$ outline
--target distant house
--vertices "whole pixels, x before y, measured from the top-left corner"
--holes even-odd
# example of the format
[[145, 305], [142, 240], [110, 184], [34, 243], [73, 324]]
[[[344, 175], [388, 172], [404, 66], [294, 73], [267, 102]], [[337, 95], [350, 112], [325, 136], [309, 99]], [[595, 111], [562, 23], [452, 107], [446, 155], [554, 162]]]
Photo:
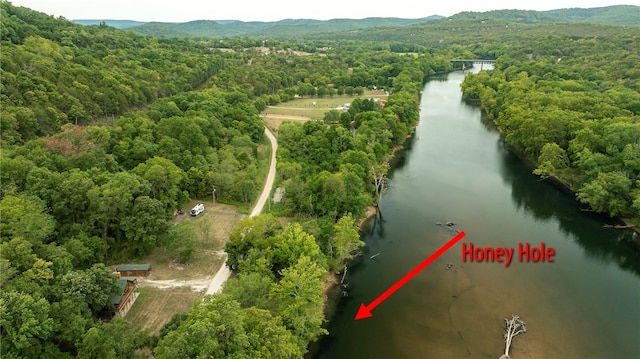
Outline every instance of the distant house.
[[124, 317], [127, 313], [139, 295], [136, 291], [138, 287], [136, 277], [122, 277], [117, 281], [118, 288], [118, 292], [110, 294], [110, 301], [113, 306], [113, 315]]
[[116, 267], [116, 271], [120, 278], [125, 277], [146, 277], [150, 273], [151, 269], [151, 264], [121, 264]]
[[255, 49], [261, 53], [261, 55], [269, 55], [271, 50], [269, 49], [271, 48], [267, 47], [261, 46], [263, 47], [256, 47]]

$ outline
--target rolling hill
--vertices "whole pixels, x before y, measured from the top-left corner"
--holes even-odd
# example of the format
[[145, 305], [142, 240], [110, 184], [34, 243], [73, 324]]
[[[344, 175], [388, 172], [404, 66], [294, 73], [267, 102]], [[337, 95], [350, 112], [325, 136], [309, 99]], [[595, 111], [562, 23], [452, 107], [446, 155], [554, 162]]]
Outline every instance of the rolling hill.
[[441, 16], [431, 16], [426, 18], [414, 19], [387, 18], [343, 19], [322, 20], [304, 19], [287, 19], [274, 22], [250, 22], [227, 20], [223, 21], [211, 20], [200, 20], [183, 23], [168, 23], [156, 22], [141, 24], [127, 29], [146, 35], [161, 36], [194, 36], [217, 37], [252, 36], [263, 36], [288, 37], [304, 34], [347, 31], [375, 27], [399, 27], [433, 21], [442, 18]]
[[593, 8], [573, 8], [544, 11], [516, 10], [496, 10], [484, 12], [462, 12], [450, 17], [452, 19], [472, 19], [476, 20], [497, 19], [518, 23], [526, 23], [530, 24], [537, 23], [578, 22], [584, 22], [617, 25], [640, 25], [640, 7], [631, 5], [614, 5], [612, 6]]
[[85, 25], [98, 25], [103, 22], [116, 28], [130, 30], [144, 35], [168, 37], [254, 37], [299, 38], [303, 36], [344, 33], [356, 33], [366, 29], [375, 33], [396, 32], [402, 33], [418, 26], [448, 22], [460, 23], [491, 22], [495, 24], [522, 24], [593, 23], [598, 24], [636, 26], [640, 25], [640, 7], [631, 5], [614, 5], [605, 7], [591, 8], [576, 8], [541, 11], [507, 9], [482, 12], [462, 12], [447, 18], [437, 15], [416, 19], [409, 19], [386, 17], [376, 17], [361, 19], [345, 19], [318, 20], [308, 19], [288, 19], [272, 22], [225, 20], [199, 20], [182, 23], [154, 22], [139, 22], [131, 20], [74, 20], [74, 22]]

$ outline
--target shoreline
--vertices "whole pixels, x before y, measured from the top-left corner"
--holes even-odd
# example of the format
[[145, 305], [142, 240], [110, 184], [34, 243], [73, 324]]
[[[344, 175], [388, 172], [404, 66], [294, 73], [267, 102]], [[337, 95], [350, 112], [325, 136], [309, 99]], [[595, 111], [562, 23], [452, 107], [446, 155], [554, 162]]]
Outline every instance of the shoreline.
[[[336, 294], [331, 292], [340, 285], [340, 278], [339, 273], [342, 272], [329, 271], [327, 277], [324, 281], [324, 288], [323, 293], [325, 297], [325, 301], [323, 305], [323, 311], [326, 317], [330, 310], [329, 306], [330, 302], [329, 297]], [[357, 225], [361, 234], [363, 233], [368, 222], [378, 214], [378, 205], [370, 205], [366, 207], [364, 216], [358, 221]], [[407, 135], [402, 143], [395, 146], [394, 147], [390, 156], [382, 162], [391, 165], [396, 156], [400, 151], [404, 150], [406, 141], [415, 135], [415, 128], [419, 125], [419, 121], [411, 132]], [[359, 255], [349, 261], [350, 262], [358, 259]]]
[[[582, 202], [578, 201], [576, 197], [577, 196], [577, 192], [569, 182], [558, 177], [554, 174], [550, 174], [541, 180], [548, 180], [555, 186], [567, 193], [572, 195], [574, 200], [579, 206]], [[640, 235], [640, 223], [634, 223], [632, 218], [619, 216], [613, 217], [609, 216], [611, 219], [618, 222], [617, 224], [623, 224], [627, 226], [631, 225], [631, 228], [626, 228]], [[515, 154], [529, 169], [535, 169], [534, 163], [523, 154], [510, 144], [505, 141], [505, 143], [508, 147], [508, 150]], [[498, 124], [494, 120], [489, 118], [494, 127], [497, 129], [502, 139], [505, 139], [504, 133]], [[478, 99], [482, 111], [487, 115], [486, 111]], [[640, 240], [635, 242], [640, 248]], [[609, 215], [606, 213], [599, 213], [605, 215]]]
[[[339, 273], [342, 272], [329, 271], [327, 277], [324, 281], [324, 288], [323, 293], [325, 297], [325, 301], [323, 305], [323, 311], [326, 317], [330, 309], [328, 306], [330, 303], [329, 297], [335, 294], [331, 292], [340, 285], [340, 278]], [[370, 205], [366, 207], [364, 216], [359, 220], [357, 224], [360, 234], [362, 234], [368, 222], [378, 214], [378, 205]], [[419, 125], [419, 121], [411, 132], [405, 137], [403, 142], [393, 147], [391, 154], [388, 158], [383, 161], [383, 163], [387, 163], [391, 165], [396, 156], [400, 151], [404, 150], [406, 141], [415, 135], [415, 128]], [[356, 260], [359, 256], [358, 255], [349, 262]]]

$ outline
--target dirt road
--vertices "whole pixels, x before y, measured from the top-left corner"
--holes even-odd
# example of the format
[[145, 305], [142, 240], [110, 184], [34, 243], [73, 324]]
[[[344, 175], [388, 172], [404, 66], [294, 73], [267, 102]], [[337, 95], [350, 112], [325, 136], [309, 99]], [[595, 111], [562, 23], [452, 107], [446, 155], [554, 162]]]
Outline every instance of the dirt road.
[[[276, 162], [277, 140], [271, 131], [265, 127], [265, 134], [270, 140], [272, 149], [271, 154], [271, 158], [269, 170], [267, 176], [263, 190], [257, 202], [250, 215], [250, 217], [256, 216], [260, 214], [271, 192], [275, 178], [276, 170]], [[220, 291], [225, 281], [230, 277], [231, 273], [230, 269], [226, 265], [222, 265], [220, 269], [211, 281], [207, 289], [206, 294], [213, 294]], [[225, 263], [226, 261], [226, 253], [225, 255]]]
[[283, 120], [292, 121], [304, 121], [304, 122], [312, 120], [312, 118], [307, 116], [297, 115], [290, 115], [270, 114], [264, 114], [259, 116], [262, 117], [260, 118], [267, 119]]
[[265, 127], [265, 133], [270, 140], [272, 149], [271, 156], [270, 166], [262, 193], [259, 198], [257, 202], [250, 215], [250, 217], [256, 216], [260, 214], [270, 194], [275, 179], [276, 169], [276, 152], [278, 147], [276, 138], [273, 134], [269, 129]]

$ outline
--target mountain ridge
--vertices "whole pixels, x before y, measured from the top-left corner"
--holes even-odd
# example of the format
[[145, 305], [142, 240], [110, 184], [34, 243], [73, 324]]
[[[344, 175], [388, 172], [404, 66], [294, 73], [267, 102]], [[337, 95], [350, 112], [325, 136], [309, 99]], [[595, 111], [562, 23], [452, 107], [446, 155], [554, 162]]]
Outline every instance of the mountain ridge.
[[85, 25], [98, 25], [102, 23], [121, 29], [136, 32], [145, 35], [171, 37], [232, 37], [245, 36], [298, 37], [302, 35], [313, 34], [344, 32], [369, 29], [398, 28], [447, 20], [502, 20], [509, 23], [524, 24], [567, 23], [589, 23], [636, 26], [640, 24], [640, 6], [630, 5], [610, 5], [612, 6], [589, 8], [568, 8], [543, 11], [510, 9], [494, 10], [483, 12], [463, 12], [447, 17], [436, 15], [413, 19], [390, 17], [371, 17], [360, 19], [338, 18], [327, 20], [305, 19], [284, 19], [277, 21], [206, 20], [195, 20], [187, 22], [141, 22], [133, 20], [72, 20], [73, 22]]

